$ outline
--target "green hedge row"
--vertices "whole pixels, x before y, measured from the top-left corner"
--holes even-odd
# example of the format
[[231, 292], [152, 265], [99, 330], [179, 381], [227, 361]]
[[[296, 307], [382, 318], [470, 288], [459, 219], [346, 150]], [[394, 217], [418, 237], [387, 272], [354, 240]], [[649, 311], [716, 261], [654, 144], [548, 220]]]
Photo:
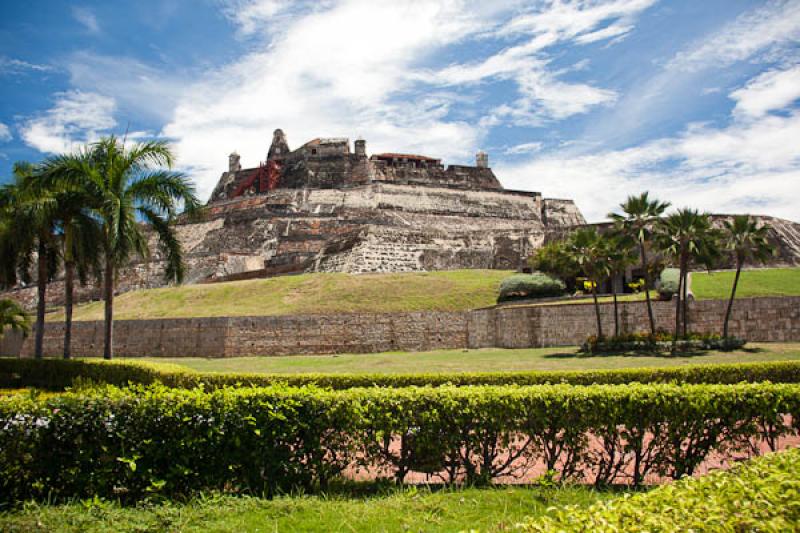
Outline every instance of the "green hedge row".
[[783, 532], [800, 530], [800, 448], [758, 458], [736, 466], [729, 471], [713, 473], [698, 479], [688, 478], [643, 494], [626, 495], [619, 499], [599, 503], [584, 509], [574, 506], [554, 509], [549, 517], [533, 519], [519, 527], [522, 531], [543, 532], [581, 531], [590, 532], [668, 532], [701, 531], [739, 532], [750, 531]]
[[341, 391], [285, 387], [220, 389], [210, 392], [162, 387], [99, 388], [36, 399], [21, 394], [0, 401], [0, 494], [7, 503], [32, 498], [57, 499], [99, 496], [132, 500], [155, 494], [178, 496], [203, 490], [266, 493], [322, 487], [348, 469], [369, 468], [372, 473], [386, 472], [402, 483], [412, 471], [430, 475], [445, 482], [488, 482], [495, 479], [529, 475], [537, 464], [557, 481], [584, 478], [599, 485], [628, 481], [638, 485], [653, 475], [675, 478], [691, 475], [712, 451], [730, 456], [751, 452], [755, 442], [765, 442], [775, 449], [780, 436], [798, 434], [790, 420], [800, 421], [800, 384], [691, 385], [631, 384], [622, 386], [593, 386], [549, 385], [522, 387], [357, 388]]
[[800, 362], [782, 362], [697, 365], [678, 367], [583, 371], [551, 371], [476, 373], [403, 374], [259, 374], [194, 372], [178, 365], [122, 361], [48, 359], [44, 360], [0, 358], [0, 387], [36, 387], [53, 390], [61, 390], [72, 385], [75, 379], [80, 378], [95, 382], [116, 385], [161, 383], [170, 387], [191, 388], [202, 385], [207, 389], [241, 385], [267, 386], [280, 383], [295, 386], [311, 385], [339, 390], [357, 387], [389, 387], [457, 385], [532, 385], [562, 383], [575, 385], [641, 383], [689, 383], [730, 384], [744, 382], [800, 383]]

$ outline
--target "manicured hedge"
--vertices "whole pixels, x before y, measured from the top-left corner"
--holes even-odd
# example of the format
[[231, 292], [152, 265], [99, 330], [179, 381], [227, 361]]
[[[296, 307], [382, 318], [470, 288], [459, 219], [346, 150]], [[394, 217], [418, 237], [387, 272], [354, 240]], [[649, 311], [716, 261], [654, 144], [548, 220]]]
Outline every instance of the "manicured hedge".
[[698, 479], [688, 478], [643, 494], [628, 494], [618, 499], [602, 502], [583, 509], [573, 506], [552, 510], [549, 517], [533, 519], [518, 528], [523, 531], [540, 532], [583, 531], [588, 532], [643, 532], [724, 531], [737, 532], [752, 531], [787, 532], [800, 530], [800, 448], [758, 458], [736, 466], [729, 471], [712, 473]]
[[641, 383], [687, 383], [730, 384], [744, 382], [800, 383], [800, 361], [695, 365], [684, 367], [676, 367], [578, 371], [485, 372], [475, 373], [383, 374], [261, 374], [195, 372], [177, 365], [145, 362], [123, 361], [0, 358], [0, 387], [16, 388], [30, 386], [52, 390], [63, 390], [79, 378], [98, 383], [116, 385], [161, 383], [170, 387], [192, 388], [201, 385], [207, 389], [229, 386], [267, 386], [280, 383], [295, 386], [311, 385], [339, 390], [357, 387], [373, 387], [439, 386], [449, 384], [458, 386], [479, 385], [533, 385], [562, 383], [575, 385]]
[[56, 499], [99, 496], [133, 500], [157, 494], [175, 497], [203, 490], [265, 493], [322, 487], [348, 468], [368, 467], [382, 470], [402, 482], [411, 471], [432, 474], [446, 482], [463, 481], [476, 483], [528, 473], [534, 464], [543, 464], [556, 480], [588, 478], [598, 484], [629, 481], [638, 484], [654, 475], [676, 478], [692, 474], [710, 453], [743, 454], [751, 450], [754, 441], [766, 441], [774, 449], [777, 437], [798, 432], [788, 421], [800, 419], [800, 385], [782, 384], [696, 385], [628, 385], [620, 386], [438, 387], [333, 391], [285, 387], [222, 389], [210, 391], [154, 387], [90, 389], [37, 400], [22, 394], [0, 401], [0, 494], [6, 503], [31, 498]]

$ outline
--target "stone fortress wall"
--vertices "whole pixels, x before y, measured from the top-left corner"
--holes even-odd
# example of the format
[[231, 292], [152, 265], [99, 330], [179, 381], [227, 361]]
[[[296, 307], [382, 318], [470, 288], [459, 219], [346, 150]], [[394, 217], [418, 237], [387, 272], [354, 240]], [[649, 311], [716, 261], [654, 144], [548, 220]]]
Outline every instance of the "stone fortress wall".
[[[590, 304], [541, 306], [506, 306], [462, 312], [423, 312], [380, 314], [348, 314], [262, 317], [228, 317], [126, 321], [115, 321], [115, 353], [120, 357], [196, 356], [201, 357], [267, 356], [295, 354], [361, 353], [498, 347], [505, 348], [541, 347], [579, 344], [595, 332], [594, 307]], [[730, 325], [731, 334], [755, 342], [800, 342], [800, 297], [740, 299], [736, 301]], [[723, 300], [692, 301], [689, 308], [690, 330], [701, 332], [721, 332], [727, 302]], [[102, 322], [75, 322], [73, 333], [73, 352], [82, 356], [101, 356], [103, 343]], [[645, 332], [649, 328], [645, 305], [641, 302], [620, 302], [622, 332]], [[33, 337], [24, 342], [17, 336], [8, 333], [0, 343], [0, 355], [32, 355]], [[62, 352], [63, 325], [48, 323], [45, 330], [45, 354], [56, 356]], [[670, 302], [653, 302], [658, 329], [669, 331], [674, 327], [674, 304]], [[606, 332], [614, 332], [612, 304], [602, 304], [603, 327]]]

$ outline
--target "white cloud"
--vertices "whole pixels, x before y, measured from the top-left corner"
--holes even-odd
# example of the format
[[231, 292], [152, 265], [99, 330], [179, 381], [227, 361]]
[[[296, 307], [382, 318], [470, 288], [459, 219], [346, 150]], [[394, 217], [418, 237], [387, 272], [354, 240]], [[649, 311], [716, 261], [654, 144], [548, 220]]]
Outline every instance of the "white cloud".
[[102, 55], [87, 51], [80, 51], [69, 55], [63, 64], [69, 74], [72, 87], [82, 92], [93, 92], [106, 95], [113, 95], [119, 110], [128, 113], [120, 119], [140, 117], [165, 121], [171, 117], [180, 96], [185, 90], [187, 73], [157, 69], [130, 57]]
[[784, 70], [771, 70], [763, 73], [754, 79], [749, 81], [744, 87], [731, 93], [730, 97], [737, 102], [733, 113], [740, 116], [760, 117], [772, 110], [784, 108], [800, 97], [800, 65]]
[[260, 29], [271, 29], [268, 24], [276, 17], [285, 13], [293, 7], [298, 7], [290, 0], [221, 0], [222, 10], [225, 15], [236, 24], [245, 35], [249, 35]]
[[23, 122], [18, 128], [24, 142], [42, 152], [49, 153], [59, 153], [72, 151], [78, 145], [96, 140], [100, 134], [116, 125], [113, 115], [115, 108], [115, 101], [111, 98], [96, 93], [76, 91], [70, 91], [55, 94], [55, 105], [43, 114]]
[[544, 190], [548, 196], [575, 198], [588, 220], [599, 221], [628, 195], [647, 190], [680, 206], [686, 205], [714, 212], [759, 212], [766, 207], [770, 214], [800, 221], [800, 209], [795, 199], [800, 185], [800, 147], [792, 140], [800, 138], [800, 110], [785, 110], [783, 115], [748, 116], [746, 120], [735, 120], [728, 127], [716, 128], [705, 125], [691, 125], [679, 136], [657, 139], [632, 148], [577, 155], [565, 150], [540, 155], [534, 160], [514, 165], [496, 166], [496, 171], [510, 188]]
[[578, 36], [578, 37], [574, 40], [580, 44], [587, 44], [602, 40], [614, 38], [618, 38], [627, 34], [633, 29], [633, 25], [614, 24], [600, 30]]
[[[520, 14], [496, 30], [496, 35], [508, 37], [527, 37], [524, 42], [505, 49], [481, 61], [451, 65], [430, 75], [431, 80], [450, 85], [481, 82], [490, 78], [515, 81], [520, 95], [517, 101], [498, 106], [481, 122], [485, 126], [495, 125], [509, 120], [516, 126], [538, 125], [549, 119], [560, 120], [576, 114], [587, 113], [592, 107], [613, 103], [617, 97], [615, 92], [582, 83], [570, 83], [559, 79], [557, 74], [548, 69], [547, 49], [556, 45], [570, 42], [586, 44], [627, 34], [633, 27], [631, 23], [637, 15], [653, 4], [655, 0], [616, 0], [608, 2], [560, 2], [536, 5], [531, 12]], [[597, 29], [610, 21], [616, 22]]]
[[10, 129], [6, 124], [0, 122], [0, 142], [7, 142], [13, 139]]
[[283, 127], [293, 147], [318, 136], [366, 136], [369, 152], [400, 151], [431, 153], [444, 158], [471, 158], [482, 134], [478, 124], [447, 118], [453, 97], [440, 91], [434, 99], [429, 92], [417, 92], [418, 81], [408, 74], [434, 52], [481, 29], [486, 20], [482, 12], [465, 9], [460, 1], [396, 3], [348, 0], [327, 9], [310, 12], [291, 19], [283, 31], [259, 49], [191, 86], [178, 102], [173, 119], [164, 127], [163, 134], [175, 140], [180, 161], [198, 182], [199, 193], [208, 195], [225, 167], [226, 155], [236, 148], [242, 155], [244, 165], [255, 165], [265, 156], [274, 128]]
[[47, 65], [37, 64], [13, 58], [0, 57], [0, 74], [17, 74], [30, 71], [37, 72], [48, 72], [54, 70], [51, 66]]
[[100, 29], [97, 18], [93, 11], [86, 7], [80, 7], [76, 6], [72, 8], [73, 18], [82, 25], [90, 33], [96, 34], [100, 32]]
[[504, 154], [514, 155], [518, 154], [531, 153], [537, 152], [541, 150], [543, 145], [541, 142], [529, 142], [515, 145], [504, 150]]
[[0, 121], [0, 142], [6, 142], [11, 141], [13, 137], [8, 126]]
[[677, 55], [669, 62], [668, 69], [694, 71], [710, 67], [720, 67], [749, 58], [753, 55], [767, 48], [779, 47], [800, 40], [800, 3], [795, 0], [772, 1], [760, 8], [744, 13], [712, 35], [705, 37], [699, 42]]

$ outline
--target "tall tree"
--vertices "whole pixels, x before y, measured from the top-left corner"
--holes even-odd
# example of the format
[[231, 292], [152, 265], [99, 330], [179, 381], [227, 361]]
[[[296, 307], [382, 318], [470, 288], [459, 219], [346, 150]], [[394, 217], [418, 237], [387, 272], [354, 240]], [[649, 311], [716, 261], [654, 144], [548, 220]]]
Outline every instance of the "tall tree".
[[53, 216], [56, 222], [56, 231], [64, 268], [64, 301], [65, 321], [63, 349], [63, 358], [67, 359], [71, 358], [72, 321], [74, 301], [74, 285], [76, 274], [82, 284], [86, 284], [90, 271], [100, 280], [100, 246], [102, 242], [99, 221], [95, 214], [92, 203], [93, 199], [86, 191], [61, 178], [70, 172], [69, 156], [56, 156], [47, 159], [41, 166], [42, 178], [53, 196], [55, 201]]
[[680, 334], [681, 314], [683, 317], [683, 335], [687, 335], [687, 320], [688, 271], [693, 262], [708, 264], [714, 259], [716, 247], [716, 233], [712, 227], [709, 215], [692, 209], [683, 208], [659, 221], [656, 239], [661, 251], [672, 257], [679, 268], [679, 287], [676, 300], [675, 319], [675, 327], [673, 341], [673, 352]]
[[30, 281], [30, 269], [34, 255], [36, 259], [37, 302], [34, 353], [35, 358], [43, 358], [43, 347], [47, 284], [56, 273], [58, 264], [58, 255], [54, 238], [54, 217], [55, 201], [52, 193], [43, 183], [41, 174], [37, 168], [26, 162], [19, 162], [14, 165], [12, 182], [5, 185], [0, 189], [0, 219], [3, 219], [2, 230], [6, 235], [0, 238], [7, 253], [1, 258], [4, 283], [14, 285], [18, 274], [26, 283]]
[[561, 240], [547, 243], [537, 249], [529, 259], [529, 264], [533, 270], [539, 271], [550, 275], [560, 279], [564, 282], [569, 291], [575, 291], [575, 278], [580, 274], [580, 268], [576, 265], [567, 249], [567, 241]]
[[723, 337], [727, 343], [729, 335], [729, 324], [737, 288], [742, 268], [746, 263], [763, 262], [773, 255], [774, 251], [770, 245], [768, 239], [769, 226], [765, 224], [759, 226], [756, 220], [747, 215], [737, 215], [731, 220], [723, 221], [722, 243], [725, 250], [732, 255], [736, 266], [736, 270], [730, 296], [725, 315], [723, 330]]
[[628, 267], [634, 264], [638, 260], [635, 241], [626, 234], [615, 231], [605, 235], [605, 240], [608, 270], [611, 286], [613, 299], [615, 336], [620, 335], [618, 303], [617, 292], [615, 280], [624, 275]]
[[79, 153], [62, 157], [59, 163], [61, 169], [59, 181], [86, 193], [96, 208], [101, 224], [103, 263], [103, 289], [105, 305], [104, 358], [111, 359], [113, 354], [113, 307], [115, 283], [118, 272], [133, 256], [148, 257], [150, 253], [144, 222], [156, 235], [166, 264], [165, 276], [169, 281], [182, 282], [184, 271], [181, 247], [172, 224], [181, 207], [191, 213], [199, 207], [193, 184], [182, 174], [171, 170], [175, 156], [164, 141], [150, 141], [136, 144], [129, 148], [116, 137], [110, 136], [88, 146]]
[[580, 229], [573, 233], [567, 242], [567, 250], [572, 260], [583, 270], [590, 282], [595, 310], [598, 339], [603, 338], [602, 324], [597, 296], [597, 286], [606, 279], [608, 272], [608, 253], [602, 237], [594, 227]]
[[641, 267], [645, 281], [645, 296], [651, 334], [655, 336], [656, 328], [650, 296], [650, 291], [652, 287], [648, 254], [648, 248], [650, 247], [654, 222], [661, 216], [670, 205], [670, 203], [649, 198], [649, 192], [646, 191], [637, 196], [629, 196], [625, 202], [619, 205], [623, 214], [612, 213], [608, 215], [612, 220], [619, 231], [635, 240], [638, 244]]
[[21, 306], [14, 301], [9, 299], [0, 299], [0, 339], [2, 338], [6, 328], [20, 333], [24, 336], [28, 335], [30, 331], [30, 319]]

